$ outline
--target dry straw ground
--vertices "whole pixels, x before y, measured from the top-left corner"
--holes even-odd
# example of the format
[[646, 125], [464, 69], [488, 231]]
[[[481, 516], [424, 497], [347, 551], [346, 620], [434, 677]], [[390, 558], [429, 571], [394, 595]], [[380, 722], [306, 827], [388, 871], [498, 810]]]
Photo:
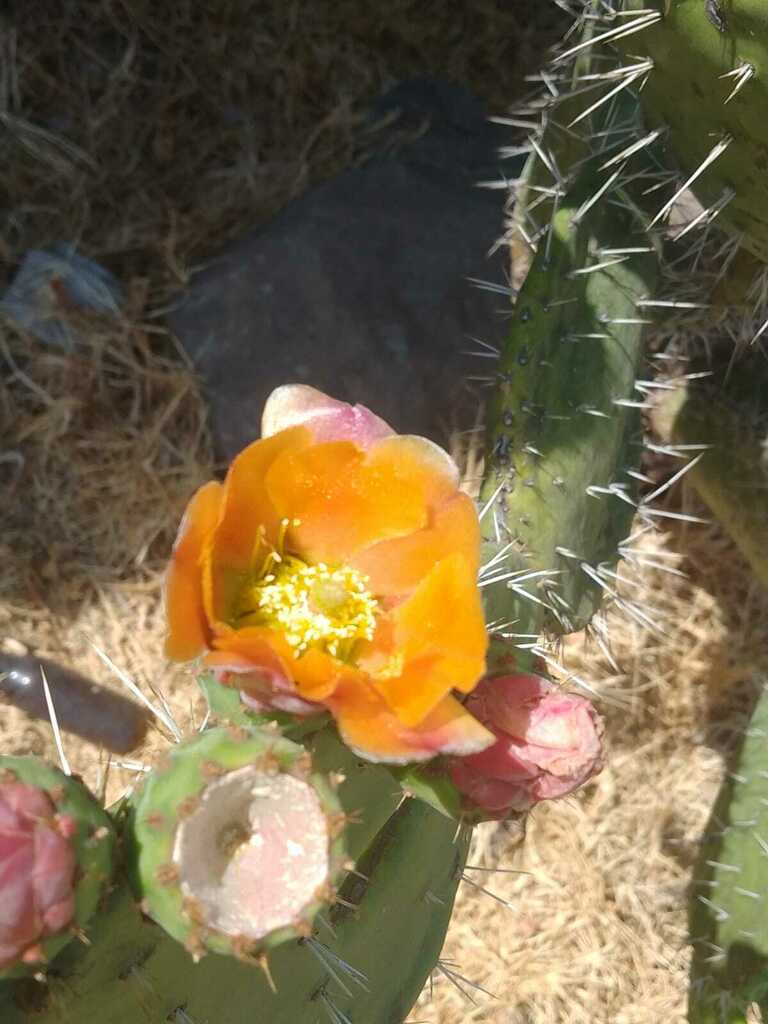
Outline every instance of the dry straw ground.
[[[195, 381], [158, 315], [173, 289], [224, 241], [268, 216], [309, 184], [356, 160], [367, 146], [360, 119], [365, 102], [403, 74], [434, 73], [467, 83], [499, 114], [511, 103], [557, 28], [558, 10], [542, 3], [331, 2], [156, 4], [115, 0], [72, 3], [21, 4], [15, 21], [0, 24], [0, 189], [11, 199], [1, 215], [0, 258], [6, 280], [27, 248], [71, 240], [115, 271], [127, 287], [128, 305], [120, 322], [91, 318], [78, 324], [82, 342], [71, 355], [44, 346], [5, 323], [0, 326], [0, 485], [2, 489], [0, 639], [73, 665], [105, 682], [110, 678], [89, 642], [93, 641], [148, 691], [161, 685], [178, 719], [191, 727], [203, 713], [189, 676], [161, 661], [160, 575], [184, 501], [214, 471], [204, 408]], [[666, 634], [656, 635], [616, 617], [610, 632], [617, 668], [577, 637], [562, 655], [570, 670], [593, 682], [602, 693], [611, 751], [605, 771], [583, 794], [536, 810], [523, 847], [513, 847], [502, 825], [481, 828], [448, 940], [444, 966], [411, 1018], [433, 1024], [649, 1024], [684, 1021], [687, 957], [685, 908], [691, 863], [733, 736], [749, 700], [752, 677], [765, 663], [768, 602], [727, 539], [713, 526], [688, 526], [642, 540], [648, 560], [687, 575], [636, 565], [626, 586], [660, 611]], [[132, 777], [93, 747], [66, 737], [71, 765], [111, 799]], [[55, 756], [48, 727], [7, 708], [0, 715], [0, 750]], [[166, 741], [156, 733], [135, 760], [146, 760]], [[667, 497], [675, 509], [695, 500], [678, 489]]]

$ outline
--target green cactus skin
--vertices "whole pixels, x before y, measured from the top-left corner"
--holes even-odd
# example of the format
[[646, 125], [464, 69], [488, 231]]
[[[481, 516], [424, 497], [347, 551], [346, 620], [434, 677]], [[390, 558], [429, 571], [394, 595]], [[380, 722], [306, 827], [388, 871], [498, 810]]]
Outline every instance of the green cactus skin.
[[[690, 1024], [745, 1024], [747, 1007], [755, 1001], [768, 1014], [768, 689], [764, 689], [753, 715], [735, 770], [728, 776], [715, 805], [702, 845], [692, 887], [690, 930], [694, 949], [689, 1007]], [[732, 353], [714, 352], [713, 377], [690, 381], [685, 389], [671, 394], [654, 417], [661, 434], [677, 442], [710, 444], [686, 475], [731, 535], [764, 585], [768, 586], [768, 514], [765, 507], [768, 478], [765, 443], [768, 430], [767, 377], [764, 356], [756, 353], [735, 363], [727, 374], [721, 358]]]
[[77, 934], [86, 935], [90, 923], [109, 890], [115, 865], [115, 833], [112, 821], [86, 788], [77, 780], [35, 757], [0, 756], [0, 775], [4, 781], [19, 781], [44, 790], [60, 814], [70, 817], [77, 823], [77, 830], [72, 840], [77, 855], [78, 873], [75, 892], [75, 917], [65, 934], [51, 936], [41, 944], [46, 960], [40, 964], [9, 967], [0, 972], [0, 979], [19, 977], [42, 971]]
[[[311, 767], [311, 759], [304, 748], [283, 738], [276, 729], [215, 728], [170, 750], [161, 766], [148, 776], [132, 799], [132, 848], [128, 860], [144, 910], [197, 957], [207, 950], [254, 959], [258, 953], [310, 931], [313, 918], [333, 896], [332, 887], [339, 875], [346, 857], [342, 837], [345, 816], [325, 776]], [[223, 933], [206, 919], [196, 892], [214, 883], [203, 874], [185, 896], [181, 879], [197, 872], [202, 850], [219, 851], [219, 841], [213, 841], [212, 830], [235, 829], [243, 806], [243, 793], [254, 793], [254, 784], [264, 792], [260, 806], [269, 808], [276, 798], [270, 791], [289, 790], [278, 798], [290, 801], [302, 798], [314, 804], [313, 791], [325, 820], [322, 830], [327, 844], [328, 865], [323, 886], [328, 895], [319, 895], [306, 904], [295, 921], [272, 931], [256, 942], [240, 934]], [[216, 817], [226, 805], [228, 791], [234, 792], [235, 814], [230, 807], [220, 821]], [[177, 846], [180, 839], [189, 852], [180, 864]], [[315, 832], [320, 823], [313, 818]]]
[[690, 1024], [745, 1024], [748, 1005], [758, 1003], [764, 1018], [768, 1010], [768, 689], [764, 686], [747, 730], [735, 771], [727, 777], [718, 797], [705, 835], [694, 876], [690, 914], [690, 930], [694, 949], [689, 1007]]
[[[696, 181], [692, 188], [705, 206], [715, 203], [728, 192], [734, 194], [719, 216], [721, 226], [743, 237], [743, 244], [764, 261], [768, 261], [768, 118], [768, 5], [764, 0], [655, 0], [664, 19], [617, 42], [634, 64], [640, 56], [649, 56], [655, 64], [641, 95], [648, 125], [669, 127], [667, 139], [671, 154], [687, 178], [695, 172], [721, 139], [730, 139], [728, 147]], [[726, 103], [739, 79], [729, 74], [743, 67], [752, 69], [739, 91]], [[654, 7], [645, 0], [625, 0], [622, 9], [629, 12]]]
[[318, 926], [312, 939], [284, 944], [270, 954], [270, 980], [260, 971], [233, 958], [212, 954], [195, 964], [181, 945], [142, 916], [125, 886], [115, 892], [109, 907], [96, 921], [90, 948], [72, 945], [60, 956], [46, 986], [24, 981], [0, 987], [0, 1019], [6, 1024], [82, 1024], [85, 1020], [107, 1024], [135, 1024], [139, 1021], [191, 1024], [326, 1024], [334, 1020], [351, 1024], [397, 1024], [404, 1019], [433, 967], [443, 942], [468, 847], [470, 833], [418, 801], [408, 799], [391, 818], [341, 890], [342, 900]]
[[[736, 360], [728, 372], [722, 360], [691, 369], [711, 369], [712, 377], [690, 381], [686, 388], [672, 393], [654, 416], [660, 433], [679, 443], [709, 445], [686, 476], [727, 530], [764, 585], [768, 587], [768, 451], [768, 376], [764, 354], [754, 353]], [[729, 361], [732, 353], [726, 351], [725, 356]]]
[[[621, 263], [600, 255], [603, 250], [645, 242], [643, 219], [624, 192], [619, 205], [596, 204], [582, 217], [576, 216], [583, 203], [598, 190], [607, 174], [597, 174], [594, 159], [561, 201], [517, 299], [510, 332], [498, 368], [498, 386], [490, 410], [488, 467], [481, 500], [491, 503], [483, 523], [487, 563], [500, 548], [512, 545], [502, 564], [507, 571], [550, 573], [519, 584], [534, 600], [509, 588], [513, 581], [486, 586], [488, 621], [513, 621], [515, 631], [567, 633], [584, 628], [599, 605], [604, 589], [590, 576], [605, 562], [615, 562], [619, 543], [629, 532], [633, 513], [631, 477], [625, 474], [638, 456], [640, 435], [637, 410], [617, 401], [631, 401], [641, 354], [642, 315], [636, 303], [652, 295], [658, 265], [654, 251], [628, 255]], [[587, 489], [607, 488], [615, 484], [624, 496]], [[603, 261], [612, 264], [591, 272], [582, 272]]]

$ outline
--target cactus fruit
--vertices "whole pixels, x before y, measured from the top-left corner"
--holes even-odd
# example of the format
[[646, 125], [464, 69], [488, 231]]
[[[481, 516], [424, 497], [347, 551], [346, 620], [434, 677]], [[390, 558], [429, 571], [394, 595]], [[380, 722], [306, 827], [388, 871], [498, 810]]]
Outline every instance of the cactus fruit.
[[768, 688], [763, 687], [745, 736], [738, 762], [722, 787], [703, 840], [692, 888], [690, 931], [694, 949], [689, 1010], [690, 1024], [746, 1024], [749, 1005], [756, 1003], [764, 1016], [768, 1011], [768, 787]]
[[328, 716], [322, 715], [295, 719], [276, 713], [272, 719], [250, 710], [238, 691], [219, 682], [209, 673], [204, 673], [197, 679], [208, 701], [210, 713], [218, 722], [249, 727], [274, 727], [275, 720], [280, 722], [282, 735], [296, 743], [303, 743], [312, 760], [315, 771], [344, 779], [337, 792], [343, 810], [350, 820], [345, 839], [348, 855], [353, 860], [364, 853], [376, 835], [394, 812], [402, 796], [392, 777], [391, 771], [381, 765], [360, 760], [340, 740], [337, 733], [328, 726]]
[[84, 931], [109, 887], [113, 869], [114, 833], [109, 819], [81, 783], [33, 757], [0, 757], [0, 979], [43, 970], [54, 956], [76, 935]]
[[145, 911], [198, 958], [208, 949], [250, 959], [269, 948], [311, 931], [311, 922], [319, 909], [331, 902], [345, 856], [342, 834], [345, 817], [328, 781], [312, 770], [311, 759], [304, 749], [271, 731], [235, 727], [212, 729], [170, 751], [165, 764], [146, 778], [133, 800], [135, 863], [131, 867]]

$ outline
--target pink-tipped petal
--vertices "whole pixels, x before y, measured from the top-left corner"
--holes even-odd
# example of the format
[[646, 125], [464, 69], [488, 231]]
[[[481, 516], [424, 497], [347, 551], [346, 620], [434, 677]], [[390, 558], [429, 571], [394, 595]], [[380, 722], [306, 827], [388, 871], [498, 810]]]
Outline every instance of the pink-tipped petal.
[[305, 426], [310, 430], [316, 442], [343, 440], [351, 441], [362, 449], [367, 449], [375, 442], [394, 433], [388, 424], [362, 405], [352, 405], [332, 398], [317, 389], [304, 385], [294, 384], [279, 387], [269, 396], [264, 409], [262, 420], [262, 437], [268, 437], [291, 426]]
[[446, 696], [417, 726], [407, 727], [391, 711], [372, 687], [351, 687], [341, 684], [329, 705], [337, 720], [341, 737], [353, 751], [368, 761], [399, 764], [429, 760], [439, 754], [471, 754], [483, 749], [493, 742], [493, 735], [464, 709], [463, 705], [452, 696]]
[[325, 711], [322, 705], [304, 700], [299, 696], [273, 689], [260, 689], [251, 682], [247, 684], [249, 689], [240, 691], [240, 699], [249, 708], [259, 714], [267, 714], [277, 711], [285, 712], [300, 717], [308, 717]]

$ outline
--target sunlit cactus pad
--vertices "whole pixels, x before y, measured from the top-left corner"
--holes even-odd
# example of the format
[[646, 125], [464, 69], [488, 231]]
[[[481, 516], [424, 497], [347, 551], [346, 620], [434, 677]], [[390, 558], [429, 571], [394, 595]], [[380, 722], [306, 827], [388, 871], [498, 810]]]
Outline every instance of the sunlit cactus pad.
[[624, 0], [623, 12], [637, 11], [638, 25], [645, 21], [647, 26], [616, 41], [625, 52], [625, 62], [638, 64], [644, 56], [654, 63], [640, 95], [649, 127], [665, 128], [665, 144], [687, 177], [696, 176], [691, 186], [704, 205], [717, 207], [720, 224], [743, 237], [743, 244], [764, 260], [768, 260], [768, 38], [768, 4], [763, 0], [657, 0], [653, 5], [644, 0]]

